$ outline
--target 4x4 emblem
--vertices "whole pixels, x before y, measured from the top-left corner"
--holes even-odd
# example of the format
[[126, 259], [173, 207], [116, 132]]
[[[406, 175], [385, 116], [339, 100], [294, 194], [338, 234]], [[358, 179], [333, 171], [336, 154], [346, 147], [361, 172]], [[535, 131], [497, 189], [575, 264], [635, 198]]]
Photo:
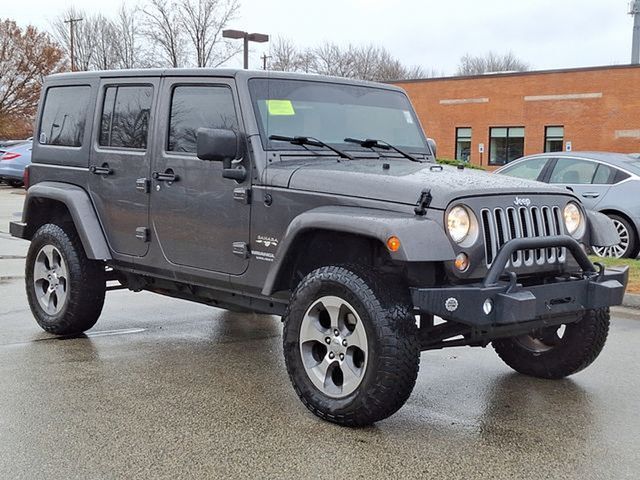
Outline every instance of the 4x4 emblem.
[[531, 203], [531, 199], [527, 198], [516, 197], [514, 201], [513, 200], [514, 205], [518, 206], [522, 206], [529, 207]]

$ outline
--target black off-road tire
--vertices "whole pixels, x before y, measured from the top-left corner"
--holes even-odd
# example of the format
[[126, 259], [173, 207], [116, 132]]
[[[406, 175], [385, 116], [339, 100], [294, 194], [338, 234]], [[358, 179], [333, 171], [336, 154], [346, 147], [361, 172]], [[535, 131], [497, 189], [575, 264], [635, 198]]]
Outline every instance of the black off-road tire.
[[20, 188], [24, 186], [23, 182], [22, 181], [12, 180], [7, 183], [13, 188]]
[[[38, 229], [32, 238], [26, 261], [25, 277], [26, 281], [26, 292], [31, 310], [37, 322], [45, 331], [58, 335], [72, 335], [79, 334], [93, 327], [99, 318], [104, 303], [106, 286], [104, 266], [100, 261], [91, 260], [87, 258], [79, 236], [72, 225], [45, 224]], [[67, 297], [64, 305], [60, 311], [53, 315], [48, 314], [41, 306], [37, 298], [33, 280], [34, 276], [34, 264], [37, 255], [44, 245], [52, 245], [59, 251], [65, 262], [68, 270], [68, 282]]]
[[535, 351], [527, 347], [518, 337], [494, 340], [492, 344], [499, 357], [509, 366], [520, 373], [544, 379], [559, 379], [576, 373], [586, 368], [596, 359], [602, 350], [607, 338], [610, 322], [609, 308], [585, 311], [582, 319], [578, 322], [565, 325], [565, 333], [560, 340], [559, 344], [545, 351]]
[[[407, 289], [398, 288], [398, 279], [384, 276], [374, 271], [354, 266], [329, 266], [317, 269], [306, 276], [292, 294], [290, 303], [283, 318], [284, 324], [283, 347], [287, 370], [296, 393], [309, 410], [322, 419], [346, 426], [365, 426], [386, 418], [395, 413], [408, 399], [415, 384], [419, 367], [420, 351], [415, 320], [410, 307]], [[320, 391], [311, 381], [305, 370], [300, 352], [299, 337], [303, 317], [315, 300], [328, 295], [340, 297], [350, 303], [356, 310], [361, 319], [368, 338], [368, 363], [360, 384], [350, 395], [340, 398], [333, 398]]]

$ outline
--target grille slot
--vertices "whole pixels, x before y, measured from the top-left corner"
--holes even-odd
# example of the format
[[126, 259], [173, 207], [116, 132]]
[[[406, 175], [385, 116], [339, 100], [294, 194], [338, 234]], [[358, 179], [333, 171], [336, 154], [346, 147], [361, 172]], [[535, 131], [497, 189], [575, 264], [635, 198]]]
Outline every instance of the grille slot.
[[[560, 208], [555, 206], [532, 206], [530, 207], [513, 207], [489, 209], [484, 207], [480, 212], [485, 244], [486, 263], [489, 268], [495, 259], [500, 248], [511, 239], [563, 235]], [[546, 248], [544, 249], [533, 249], [514, 252], [506, 266], [515, 268], [526, 266], [564, 263], [566, 256], [565, 248]]]

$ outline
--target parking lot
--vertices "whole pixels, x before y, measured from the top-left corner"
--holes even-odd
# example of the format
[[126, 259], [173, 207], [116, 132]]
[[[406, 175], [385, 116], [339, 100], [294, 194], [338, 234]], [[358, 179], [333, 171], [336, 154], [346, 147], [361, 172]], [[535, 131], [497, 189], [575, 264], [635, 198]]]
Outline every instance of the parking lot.
[[0, 186], [0, 289], [0, 478], [195, 478], [237, 476], [336, 478], [528, 478], [637, 479], [640, 466], [639, 368], [640, 318], [627, 310], [616, 310], [608, 343], [599, 359], [587, 370], [563, 381], [543, 381], [512, 373], [490, 349], [461, 348], [423, 353], [417, 385], [406, 406], [390, 418], [367, 429], [347, 429], [328, 424], [311, 415], [298, 400], [288, 380], [281, 354], [281, 325], [278, 317], [243, 315], [145, 293], [110, 292], [100, 322], [82, 338], [57, 339], [41, 331], [30, 315], [23, 288], [22, 264], [27, 243], [8, 237], [8, 220], [20, 212], [24, 192]]

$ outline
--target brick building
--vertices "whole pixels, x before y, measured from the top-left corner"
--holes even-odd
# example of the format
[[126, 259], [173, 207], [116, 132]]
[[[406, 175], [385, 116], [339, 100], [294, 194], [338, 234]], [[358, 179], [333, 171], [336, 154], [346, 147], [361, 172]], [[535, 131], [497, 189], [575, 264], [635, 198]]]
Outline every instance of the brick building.
[[437, 141], [439, 158], [458, 158], [489, 167], [499, 166], [523, 155], [557, 150], [597, 150], [630, 153], [640, 152], [640, 66], [625, 65], [535, 72], [491, 74], [476, 76], [438, 78], [395, 82], [407, 91], [428, 135]]

